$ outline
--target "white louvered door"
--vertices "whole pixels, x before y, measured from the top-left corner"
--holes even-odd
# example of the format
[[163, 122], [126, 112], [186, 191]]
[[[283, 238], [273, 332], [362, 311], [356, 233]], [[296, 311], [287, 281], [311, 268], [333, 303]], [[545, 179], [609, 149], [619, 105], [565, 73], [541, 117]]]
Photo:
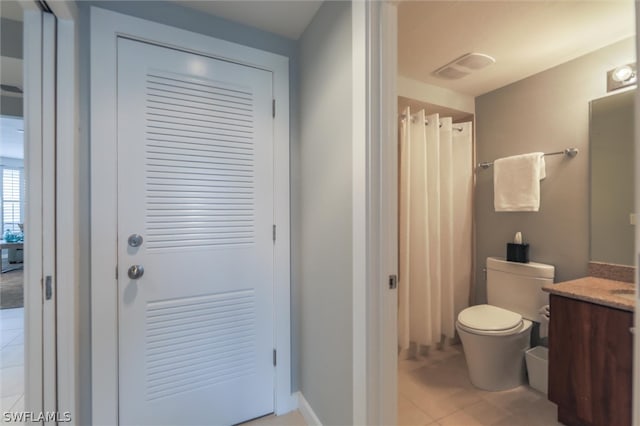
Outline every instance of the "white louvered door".
[[[274, 401], [273, 240], [273, 169], [272, 74], [268, 71], [121, 38], [118, 42], [118, 244], [119, 420], [121, 425], [166, 424], [178, 425], [233, 424], [273, 412]], [[140, 264], [145, 270], [140, 279], [130, 279], [127, 268]], [[138, 234], [144, 239], [141, 247], [129, 247], [128, 236]]]

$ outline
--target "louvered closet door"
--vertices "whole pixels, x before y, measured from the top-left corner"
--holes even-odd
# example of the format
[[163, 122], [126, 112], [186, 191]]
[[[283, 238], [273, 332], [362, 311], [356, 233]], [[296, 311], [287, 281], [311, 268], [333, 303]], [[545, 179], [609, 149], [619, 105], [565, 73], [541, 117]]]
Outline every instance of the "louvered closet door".
[[[271, 72], [121, 38], [118, 43], [118, 124], [119, 416], [120, 424], [216, 425], [237, 423], [272, 412], [274, 400], [273, 244], [272, 237], [273, 212], [272, 79]], [[145, 273], [137, 280], [127, 276], [131, 265], [142, 265]], [[129, 246], [128, 237], [137, 233], [144, 240], [138, 248]]]

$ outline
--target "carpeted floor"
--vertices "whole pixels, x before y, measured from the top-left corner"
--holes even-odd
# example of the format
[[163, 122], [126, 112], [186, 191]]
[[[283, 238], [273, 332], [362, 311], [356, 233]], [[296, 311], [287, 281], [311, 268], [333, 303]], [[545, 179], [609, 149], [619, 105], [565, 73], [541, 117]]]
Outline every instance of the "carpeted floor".
[[0, 309], [18, 308], [23, 306], [23, 270], [17, 270], [0, 274]]

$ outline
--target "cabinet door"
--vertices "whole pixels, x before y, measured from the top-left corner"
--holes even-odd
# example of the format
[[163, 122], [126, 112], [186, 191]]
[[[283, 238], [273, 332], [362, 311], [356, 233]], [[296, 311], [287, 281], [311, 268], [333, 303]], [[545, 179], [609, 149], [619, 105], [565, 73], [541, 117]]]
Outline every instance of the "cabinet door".
[[551, 295], [550, 299], [551, 313], [551, 319], [549, 329], [549, 399], [558, 405], [560, 412], [564, 411], [572, 414], [588, 424], [593, 424], [591, 375], [592, 355], [592, 340], [590, 310], [589, 304], [562, 297]]
[[633, 323], [633, 315], [629, 312], [597, 305], [593, 305], [591, 319], [593, 336], [592, 341], [597, 346], [592, 348], [592, 361], [591, 370], [593, 407], [594, 405], [594, 425], [631, 425], [632, 405], [632, 365], [633, 337], [629, 330]]
[[553, 295], [551, 295], [551, 321], [549, 333], [549, 399], [559, 405], [559, 418], [565, 416], [565, 423], [572, 424], [577, 422], [593, 425], [631, 425], [631, 393], [632, 337], [628, 330], [632, 325], [633, 315], [628, 312]]

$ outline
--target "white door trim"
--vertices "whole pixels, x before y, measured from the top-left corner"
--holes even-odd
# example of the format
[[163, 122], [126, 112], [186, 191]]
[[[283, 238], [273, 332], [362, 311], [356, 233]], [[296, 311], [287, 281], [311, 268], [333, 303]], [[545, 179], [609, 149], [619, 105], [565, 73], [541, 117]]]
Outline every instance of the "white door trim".
[[[640, 353], [640, 315], [635, 314], [635, 324], [634, 322], [636, 332], [633, 334], [634, 346], [633, 369], [632, 425], [640, 424], [640, 357], [636, 354]], [[635, 135], [635, 210], [636, 214], [640, 212], [640, 120], [637, 112], [640, 107], [640, 93], [636, 89], [635, 102], [636, 113], [634, 113]], [[635, 226], [635, 254], [636, 260], [635, 264], [636, 270], [635, 283], [636, 295], [640, 294], [640, 226]], [[636, 33], [636, 57], [640, 59], [640, 33]], [[637, 29], [640, 24], [640, 8], [636, 8], [635, 19]], [[635, 313], [640, 312], [640, 298], [636, 297], [635, 304]]]
[[[52, 188], [55, 181], [55, 157], [52, 153], [56, 144], [55, 121], [56, 116], [55, 98], [55, 16], [41, 12], [35, 5], [24, 4], [23, 8], [24, 16], [24, 71], [25, 93], [24, 106], [25, 128], [25, 167], [27, 186], [25, 202], [25, 261], [24, 272], [25, 302], [24, 319], [25, 341], [25, 411], [37, 414], [48, 411], [57, 411], [56, 345], [55, 296], [55, 192]], [[51, 298], [46, 300], [44, 291], [45, 276], [51, 276], [52, 290]]]
[[368, 153], [370, 140], [368, 131], [370, 106], [367, 101], [368, 79], [368, 56], [367, 46], [368, 12], [371, 7], [369, 2], [353, 1], [351, 5], [352, 11], [352, 190], [352, 262], [353, 301], [352, 326], [353, 410], [353, 425], [371, 424], [367, 421], [367, 390], [372, 379], [368, 374], [368, 344], [371, 325], [367, 323], [368, 301], [367, 297], [369, 277], [370, 246], [367, 239], [369, 228], [369, 217], [372, 210], [368, 203], [370, 198], [369, 189], [369, 162]]
[[291, 394], [290, 300], [289, 153], [289, 89], [288, 58], [275, 54], [160, 24], [92, 7], [91, 12], [91, 113], [90, 121], [91, 167], [91, 226], [92, 410], [93, 424], [106, 424], [113, 425], [118, 423], [118, 391], [117, 286], [115, 275], [117, 262], [116, 232], [117, 228], [116, 135], [116, 46], [118, 37], [125, 37], [267, 70], [273, 73], [274, 98], [277, 104], [277, 112], [274, 122], [274, 201], [277, 230], [274, 259], [274, 283], [275, 339], [278, 356], [275, 377], [275, 414], [284, 414], [297, 406], [295, 395]]
[[379, 214], [372, 230], [373, 240], [377, 242], [375, 268], [379, 284], [372, 298], [376, 301], [375, 312], [379, 313], [374, 331], [378, 335], [372, 339], [371, 352], [377, 354], [377, 358], [373, 364], [371, 375], [377, 377], [377, 391], [370, 395], [371, 418], [377, 425], [394, 424], [397, 420], [397, 301], [398, 293], [396, 288], [390, 288], [390, 277], [395, 274], [397, 286], [398, 268], [398, 173], [397, 116], [397, 3], [390, 1], [378, 2], [371, 33], [372, 55], [372, 69], [372, 80], [373, 102], [377, 107], [373, 114], [372, 126], [377, 162], [373, 178]]
[[367, 166], [368, 198], [367, 202], [368, 240], [367, 266], [368, 282], [374, 284], [366, 288], [366, 322], [367, 326], [366, 359], [368, 383], [366, 397], [366, 424], [375, 425], [396, 424], [397, 416], [397, 290], [390, 287], [390, 276], [398, 274], [397, 213], [397, 182], [398, 178], [397, 161], [397, 6], [394, 1], [372, 2], [367, 15], [367, 79], [368, 131]]
[[[56, 256], [56, 219], [55, 214], [56, 202], [55, 198], [56, 166], [55, 162], [56, 134], [56, 48], [55, 40], [56, 24], [54, 15], [47, 13], [43, 13], [42, 78], [42, 124], [43, 128], [42, 139], [42, 185], [42, 281], [44, 297], [41, 303], [42, 308], [43, 382], [43, 410], [48, 413], [57, 411], [57, 383], [56, 314], [57, 293]], [[48, 281], [51, 288], [50, 293], [47, 289]]]
[[42, 288], [40, 281], [43, 275], [42, 216], [42, 150], [43, 128], [42, 93], [43, 87], [42, 62], [42, 11], [34, 9], [24, 11], [24, 75], [25, 159], [26, 180], [29, 184], [26, 193], [25, 225], [29, 231], [25, 234], [24, 296], [25, 300], [24, 322], [25, 333], [25, 369], [25, 410], [38, 413], [43, 411], [43, 401], [42, 302]]
[[56, 100], [56, 252], [62, 254], [56, 257], [57, 287], [56, 301], [57, 305], [57, 387], [58, 409], [59, 413], [69, 413], [72, 424], [80, 424], [77, 363], [79, 347], [78, 335], [79, 325], [78, 321], [79, 251], [79, 222], [78, 137], [78, 86], [76, 22], [75, 18], [76, 6], [72, 1], [56, 1], [51, 4], [57, 23], [57, 37], [56, 90], [58, 94]]

